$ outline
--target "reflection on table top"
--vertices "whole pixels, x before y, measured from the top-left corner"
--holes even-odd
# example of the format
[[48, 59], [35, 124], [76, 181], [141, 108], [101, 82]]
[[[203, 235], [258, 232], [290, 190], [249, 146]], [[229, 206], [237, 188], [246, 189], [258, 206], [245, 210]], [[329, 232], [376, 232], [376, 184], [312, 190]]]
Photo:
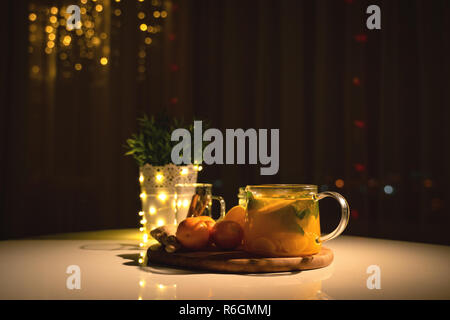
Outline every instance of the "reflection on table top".
[[[222, 274], [176, 269], [159, 266], [141, 267], [138, 262], [140, 251], [138, 230], [126, 229], [49, 236], [31, 239], [0, 241], [0, 299], [450, 299], [450, 247], [444, 246], [346, 236], [330, 241], [326, 245], [334, 251], [335, 261], [326, 268], [301, 272], [244, 275]], [[70, 290], [65, 286], [69, 276], [66, 272], [68, 265], [78, 265], [81, 271], [81, 288]], [[370, 265], [379, 266], [381, 273], [380, 281], [381, 289], [367, 289], [367, 279], [372, 275], [366, 271]]]

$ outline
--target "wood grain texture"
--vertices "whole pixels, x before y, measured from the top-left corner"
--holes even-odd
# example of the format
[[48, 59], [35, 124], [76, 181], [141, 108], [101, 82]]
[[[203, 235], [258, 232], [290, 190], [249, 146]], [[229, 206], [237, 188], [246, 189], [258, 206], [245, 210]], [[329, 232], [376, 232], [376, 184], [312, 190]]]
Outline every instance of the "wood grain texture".
[[292, 271], [316, 269], [328, 266], [333, 260], [333, 253], [331, 249], [322, 246], [322, 251], [315, 255], [302, 257], [293, 257], [267, 258], [249, 254], [243, 251], [212, 251], [182, 252], [168, 253], [163, 250], [151, 251], [147, 251], [147, 265], [159, 264], [190, 269], [229, 273], [260, 273], [275, 272]]

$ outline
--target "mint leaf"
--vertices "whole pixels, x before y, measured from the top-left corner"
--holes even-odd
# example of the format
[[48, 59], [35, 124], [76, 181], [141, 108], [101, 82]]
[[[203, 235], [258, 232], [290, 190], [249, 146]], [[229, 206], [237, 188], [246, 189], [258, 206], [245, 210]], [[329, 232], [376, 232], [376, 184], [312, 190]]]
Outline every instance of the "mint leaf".
[[310, 214], [310, 209], [308, 208], [300, 211], [295, 210], [295, 214], [299, 219], [303, 219], [308, 215]]
[[254, 198], [253, 194], [249, 191], [248, 190], [246, 194], [247, 196], [247, 210], [257, 210], [263, 207], [264, 206], [264, 202], [260, 200]]
[[297, 217], [297, 213], [294, 207], [290, 205], [285, 207], [281, 210], [275, 214], [280, 215], [280, 222], [282, 223], [283, 229], [286, 232], [299, 233], [303, 235], [304, 235], [304, 231], [300, 224], [300, 222]]

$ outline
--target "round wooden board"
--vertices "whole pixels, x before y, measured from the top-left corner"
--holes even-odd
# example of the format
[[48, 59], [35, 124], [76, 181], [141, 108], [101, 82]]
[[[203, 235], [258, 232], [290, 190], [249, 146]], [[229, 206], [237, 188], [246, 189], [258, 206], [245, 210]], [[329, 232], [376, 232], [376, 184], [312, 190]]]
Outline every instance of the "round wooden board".
[[322, 250], [318, 254], [304, 257], [291, 257], [267, 258], [250, 254], [243, 251], [212, 251], [182, 252], [168, 253], [162, 249], [155, 251], [147, 250], [147, 265], [160, 264], [188, 269], [203, 270], [227, 273], [261, 273], [291, 271], [306, 270], [322, 268], [330, 265], [333, 260], [333, 253], [331, 249], [322, 246]]

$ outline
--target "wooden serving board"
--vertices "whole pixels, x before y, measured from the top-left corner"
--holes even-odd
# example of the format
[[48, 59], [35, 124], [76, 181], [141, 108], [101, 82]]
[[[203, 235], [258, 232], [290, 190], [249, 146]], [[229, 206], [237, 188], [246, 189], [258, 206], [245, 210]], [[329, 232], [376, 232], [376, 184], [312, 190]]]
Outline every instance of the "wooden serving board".
[[322, 250], [318, 254], [304, 257], [291, 257], [267, 258], [250, 254], [243, 251], [211, 251], [183, 252], [167, 253], [163, 248], [155, 251], [147, 250], [147, 265], [159, 264], [190, 269], [229, 273], [261, 273], [290, 271], [307, 270], [321, 268], [328, 266], [333, 260], [333, 253], [331, 249], [322, 246]]

